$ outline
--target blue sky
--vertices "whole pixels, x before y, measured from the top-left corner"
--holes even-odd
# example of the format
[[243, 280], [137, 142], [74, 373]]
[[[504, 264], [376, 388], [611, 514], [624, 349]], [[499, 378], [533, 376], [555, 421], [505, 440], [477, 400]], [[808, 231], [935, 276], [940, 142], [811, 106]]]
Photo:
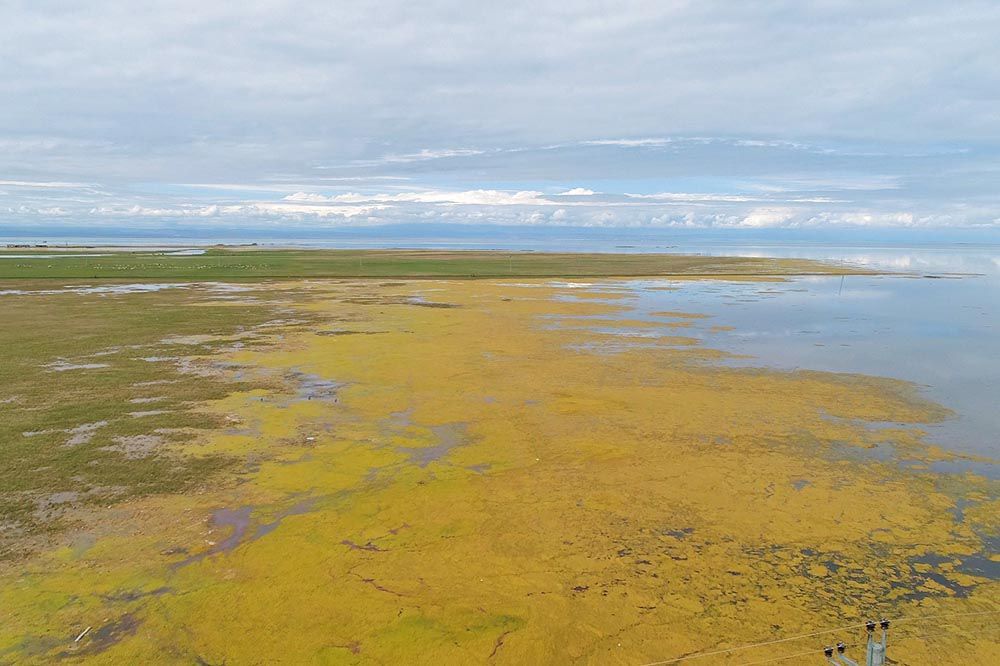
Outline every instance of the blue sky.
[[1000, 2], [575, 2], [571, 3], [446, 1], [346, 3], [247, 0], [241, 3], [6, 1], [0, 11], [0, 231], [17, 226], [230, 229], [331, 228], [393, 224], [729, 229], [996, 229], [1000, 224]]

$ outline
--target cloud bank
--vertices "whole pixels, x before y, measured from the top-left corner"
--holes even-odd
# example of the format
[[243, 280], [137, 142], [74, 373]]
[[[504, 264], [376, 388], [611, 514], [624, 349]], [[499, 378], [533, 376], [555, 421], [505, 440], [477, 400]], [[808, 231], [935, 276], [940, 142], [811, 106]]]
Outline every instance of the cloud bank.
[[700, 227], [980, 227], [1000, 225], [1000, 39], [1000, 3], [982, 0], [800, 3], [789, 0], [755, 3], [628, 0], [618, 3], [476, 3], [436, 0], [415, 5], [401, 0], [340, 4], [303, 0], [250, 0], [237, 4], [175, 0], [142, 5], [13, 0], [0, 11], [0, 228], [46, 223], [128, 225], [159, 219], [225, 225], [294, 222], [322, 225], [417, 223]]

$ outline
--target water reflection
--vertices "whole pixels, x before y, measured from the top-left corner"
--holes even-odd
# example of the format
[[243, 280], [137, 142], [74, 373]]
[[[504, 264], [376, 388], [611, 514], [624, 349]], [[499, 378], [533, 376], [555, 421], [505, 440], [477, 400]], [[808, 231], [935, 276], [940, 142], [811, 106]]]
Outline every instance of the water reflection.
[[[803, 257], [840, 261], [874, 268], [915, 270], [919, 275], [967, 274], [959, 279], [936, 279], [911, 275], [828, 277], [805, 277], [782, 283], [750, 283], [672, 282], [673, 291], [662, 291], [663, 281], [633, 280], [636, 312], [626, 315], [654, 319], [654, 311], [685, 310], [714, 315], [710, 321], [683, 334], [700, 336], [707, 345], [748, 357], [730, 360], [731, 364], [871, 374], [905, 379], [920, 384], [928, 397], [954, 410], [957, 417], [929, 428], [930, 440], [954, 451], [1000, 458], [1000, 411], [996, 407], [1000, 386], [1000, 255], [987, 249], [922, 249], [918, 250], [796, 247], [746, 248], [719, 246], [701, 250], [711, 254]], [[961, 471], [963, 463], [937, 463], [941, 470]], [[710, 330], [710, 326], [733, 326], [733, 330]], [[996, 466], [989, 466], [989, 475], [996, 476]]]
[[857, 266], [905, 272], [939, 274], [981, 274], [1000, 279], [1000, 246], [949, 244], [915, 247], [865, 245], [846, 245], [840, 246], [805, 243], [747, 244], [730, 244], [712, 243], [683, 245], [676, 248], [676, 252], [726, 256], [803, 258], [835, 262], [842, 262]]

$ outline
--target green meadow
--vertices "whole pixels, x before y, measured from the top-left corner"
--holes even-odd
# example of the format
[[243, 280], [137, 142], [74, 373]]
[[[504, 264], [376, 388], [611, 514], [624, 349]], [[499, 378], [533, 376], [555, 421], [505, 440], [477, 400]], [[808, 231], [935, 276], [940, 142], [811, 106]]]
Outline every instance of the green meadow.
[[[267, 250], [237, 248], [213, 248], [200, 255], [180, 255], [154, 251], [94, 252], [92, 256], [67, 256], [51, 258], [52, 250], [37, 251], [40, 257], [22, 258], [32, 251], [14, 250], [0, 253], [0, 279], [102, 279], [249, 280], [267, 278], [343, 277], [404, 278], [590, 277], [676, 276], [826, 274], [858, 271], [809, 261], [669, 254], [600, 254], [458, 251], [387, 250]], [[67, 255], [82, 254], [78, 251], [67, 251]]]
[[[192, 456], [162, 455], [152, 444], [188, 441], [199, 430], [223, 425], [195, 409], [200, 402], [224, 396], [239, 384], [209, 372], [182, 372], [175, 361], [194, 354], [209, 363], [212, 355], [227, 345], [227, 336], [237, 335], [275, 316], [272, 306], [246, 299], [237, 306], [213, 300], [202, 290], [171, 289], [149, 293], [115, 294], [67, 292], [26, 296], [0, 295], [0, 456], [0, 559], [15, 556], [30, 546], [32, 536], [64, 527], [66, 506], [106, 505], [140, 495], [186, 490], [232, 462], [219, 455]], [[173, 342], [181, 335], [212, 336], [196, 345]], [[0, 291], [12, 286], [0, 283]]]

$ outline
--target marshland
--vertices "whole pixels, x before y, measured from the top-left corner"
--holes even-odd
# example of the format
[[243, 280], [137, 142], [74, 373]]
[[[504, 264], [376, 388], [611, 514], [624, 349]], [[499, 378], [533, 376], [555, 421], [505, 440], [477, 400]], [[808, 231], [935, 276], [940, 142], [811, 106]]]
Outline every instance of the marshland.
[[[920, 379], [866, 362], [864, 348], [894, 325], [905, 349], [936, 344], [870, 303], [872, 290], [948, 290], [959, 283], [847, 263], [659, 255], [548, 256], [541, 254], [247, 252], [219, 249], [192, 256], [149, 252], [4, 261], [0, 300], [2, 487], [0, 660], [11, 662], [406, 663], [649, 663], [785, 638], [787, 642], [716, 654], [710, 663], [740, 664], [814, 649], [816, 640], [794, 638], [813, 629], [853, 627], [870, 616], [910, 619], [892, 628], [897, 663], [988, 663], [998, 656], [990, 633], [997, 608], [997, 490], [988, 427], [975, 419], [974, 402], [943, 405]], [[827, 322], [855, 321], [819, 330], [806, 325], [819, 302]], [[991, 311], [955, 323], [977, 331], [995, 321]], [[932, 616], [962, 631], [933, 631]], [[130, 265], [128, 279], [107, 279]]]

